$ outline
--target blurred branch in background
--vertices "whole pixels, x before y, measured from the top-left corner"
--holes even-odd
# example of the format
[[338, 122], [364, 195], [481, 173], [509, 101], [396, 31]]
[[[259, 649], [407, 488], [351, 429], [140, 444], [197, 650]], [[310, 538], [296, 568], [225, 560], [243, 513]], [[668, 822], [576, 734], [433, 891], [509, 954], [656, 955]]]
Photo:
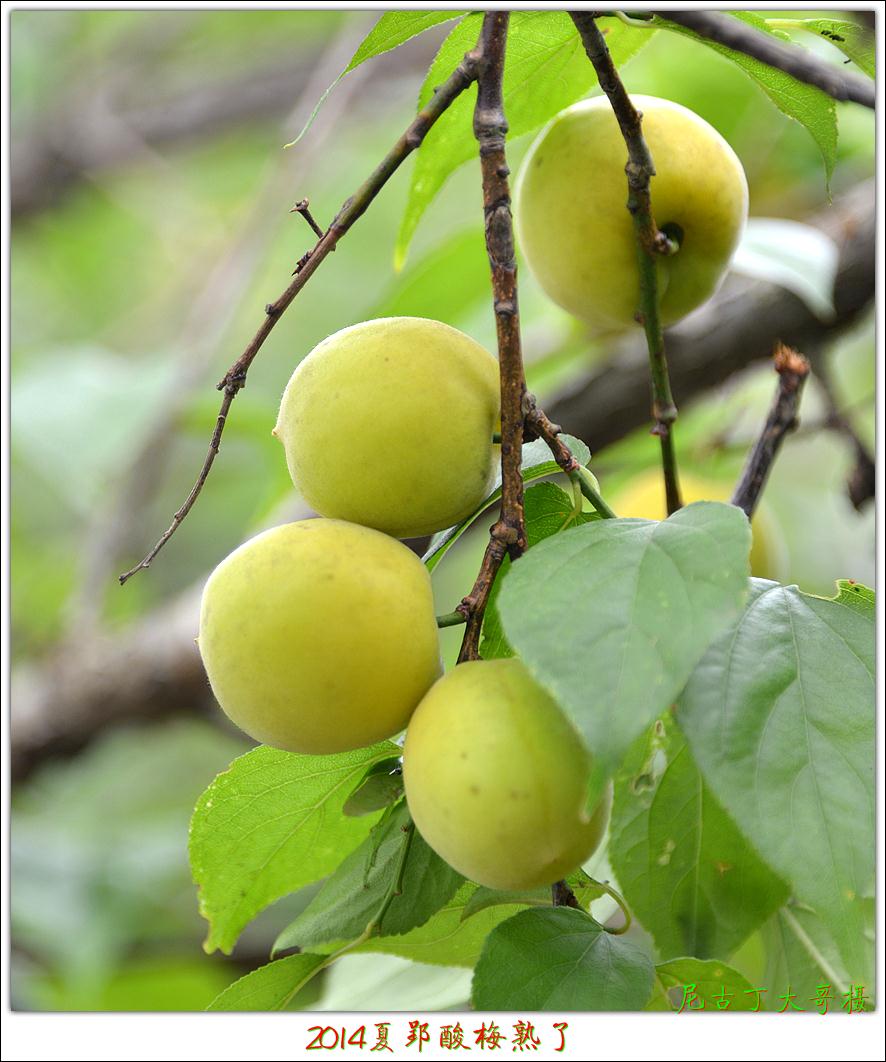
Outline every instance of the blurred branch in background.
[[[75, 650], [62, 648], [40, 665], [18, 668], [12, 685], [12, 771], [17, 780], [46, 758], [81, 747], [115, 721], [200, 710], [211, 699], [194, 641], [200, 592], [194, 588], [118, 634], [97, 634]], [[828, 231], [840, 245], [840, 261], [834, 290], [835, 318], [823, 323], [798, 297], [775, 284], [732, 276], [709, 304], [668, 333], [673, 381], [687, 402], [755, 362], [769, 359], [776, 339], [808, 351], [826, 345], [856, 322], [873, 299], [875, 290], [875, 225], [873, 181], [857, 186], [811, 222]], [[549, 404], [549, 412], [565, 429], [585, 439], [595, 453], [647, 423], [649, 395], [647, 350], [640, 334], [600, 367]]]
[[[363, 19], [348, 20], [344, 32], [316, 62], [297, 49], [283, 61], [260, 61], [251, 69], [207, 82], [203, 76], [162, 97], [145, 66], [145, 57], [162, 50], [168, 35], [182, 33], [181, 11], [176, 19], [162, 18], [141, 22], [128, 47], [119, 47], [116, 68], [110, 72], [104, 67], [94, 83], [84, 78], [78, 90], [66, 95], [63, 104], [11, 140], [11, 212], [14, 220], [55, 206], [81, 182], [129, 163], [145, 149], [170, 149], [215, 137], [229, 130], [280, 117], [289, 129], [292, 112], [306, 119], [317, 100], [344, 67], [368, 27]], [[428, 63], [428, 46], [419, 40], [414, 47], [396, 52], [396, 58], [388, 58], [405, 74], [418, 76]], [[330, 96], [326, 108], [339, 112], [344, 104], [335, 102], [337, 94], [351, 95], [361, 75], [354, 70]], [[384, 56], [371, 72], [372, 79], [385, 78]], [[334, 53], [339, 60], [347, 45], [351, 49], [334, 69], [327, 64]], [[319, 72], [326, 78], [318, 90], [314, 82]], [[333, 123], [324, 119], [326, 129]]]
[[[212, 248], [204, 271], [195, 269], [194, 277], [202, 279], [191, 297], [190, 309], [175, 338], [179, 354], [169, 391], [157, 407], [157, 415], [130, 461], [119, 473], [116, 490], [112, 491], [85, 538], [80, 584], [68, 604], [69, 628], [75, 638], [93, 629], [102, 612], [103, 592], [120, 554], [135, 546], [134, 539], [144, 513], [164, 479], [177, 438], [175, 426], [197, 389], [214, 373], [219, 344], [226, 338], [252, 274], [260, 266], [264, 251], [281, 226], [286, 224], [291, 198], [297, 194], [314, 158], [322, 151], [355, 94], [364, 89], [370, 68], [364, 65], [351, 72], [330, 96], [321, 119], [296, 151], [280, 151], [272, 158], [265, 178], [243, 220], [225, 246]], [[317, 100], [345, 66], [367, 28], [366, 20], [348, 21], [346, 31], [336, 36], [308, 73], [303, 67], [298, 71], [299, 97], [281, 126], [280, 143], [284, 141], [289, 130], [304, 123]], [[304, 233], [293, 225], [293, 247], [300, 248]]]
[[846, 439], [854, 454], [854, 463], [846, 485], [847, 496], [856, 510], [860, 511], [867, 501], [875, 497], [876, 481], [876, 469], [873, 456], [856, 431], [846, 410], [841, 410], [830, 369], [822, 355], [823, 351], [817, 348], [810, 356], [820, 388], [824, 396], [826, 407], [826, 415], [821, 425], [822, 429], [834, 431]]

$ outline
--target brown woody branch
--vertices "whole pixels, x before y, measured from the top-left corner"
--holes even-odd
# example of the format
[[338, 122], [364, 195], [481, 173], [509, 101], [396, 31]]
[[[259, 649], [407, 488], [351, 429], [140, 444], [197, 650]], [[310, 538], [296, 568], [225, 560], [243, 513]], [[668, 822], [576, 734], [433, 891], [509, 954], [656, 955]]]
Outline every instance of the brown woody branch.
[[701, 36], [781, 70], [800, 81], [817, 87], [838, 101], [853, 101], [873, 109], [876, 101], [875, 85], [873, 81], [834, 66], [801, 47], [786, 43], [720, 11], [688, 11], [667, 11], [662, 17], [694, 32]]
[[537, 406], [536, 400], [534, 395], [527, 393], [525, 401], [526, 410], [525, 415], [524, 429], [527, 434], [544, 440], [551, 451], [553, 458], [564, 473], [571, 475], [578, 469], [579, 463], [569, 448], [560, 437], [562, 430], [561, 425], [553, 423], [543, 410]]
[[642, 133], [642, 116], [633, 105], [621, 80], [593, 14], [572, 12], [571, 16], [602, 88], [609, 100], [623, 136], [628, 153], [628, 161], [625, 167], [628, 185], [627, 208], [633, 220], [636, 238], [639, 273], [639, 302], [637, 319], [643, 326], [647, 341], [653, 400], [652, 410], [654, 421], [652, 432], [659, 437], [668, 514], [675, 512], [682, 504], [672, 426], [678, 415], [671, 390], [663, 332], [660, 320], [656, 259], [658, 255], [674, 253], [677, 249], [665, 233], [659, 230], [653, 217], [650, 184], [656, 168]]
[[466, 617], [466, 626], [458, 662], [477, 659], [482, 620], [494, 580], [506, 553], [514, 560], [526, 549], [521, 462], [526, 391], [520, 334], [515, 254], [505, 144], [507, 128], [503, 105], [502, 82], [509, 12], [486, 12], [479, 45], [481, 55], [473, 129], [479, 146], [483, 189], [486, 245], [490, 263], [499, 357], [501, 392], [501, 450], [502, 494], [499, 518], [493, 526], [475, 584], [458, 608]]
[[206, 457], [195, 484], [181, 508], [174, 514], [172, 523], [141, 562], [120, 576], [121, 585], [138, 571], [147, 568], [187, 515], [200, 493], [215, 460], [228, 413], [234, 398], [245, 385], [249, 368], [279, 319], [328, 255], [334, 251], [340, 239], [362, 215], [406, 157], [420, 146], [430, 128], [458, 96], [476, 79], [480, 53], [475, 49], [468, 53], [413, 121], [391, 150], [353, 197], [346, 201], [330, 226], [299, 264], [293, 280], [276, 301], [266, 306], [264, 321], [240, 357], [230, 368], [217, 386], [223, 393], [222, 404]]
[[744, 469], [732, 497], [732, 503], [743, 510], [749, 519], [753, 516], [771, 469], [787, 434], [797, 427], [797, 413], [803, 388], [810, 369], [808, 359], [791, 348], [779, 343], [774, 356], [774, 366], [779, 378], [776, 395], [761, 433], [749, 456]]

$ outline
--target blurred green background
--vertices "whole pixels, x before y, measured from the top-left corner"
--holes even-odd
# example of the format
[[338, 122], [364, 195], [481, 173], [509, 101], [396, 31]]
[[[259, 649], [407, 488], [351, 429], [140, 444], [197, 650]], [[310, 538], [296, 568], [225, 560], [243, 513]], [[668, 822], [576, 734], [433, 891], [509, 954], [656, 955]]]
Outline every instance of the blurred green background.
[[[393, 252], [411, 169], [404, 165], [276, 328], [235, 405], [215, 470], [193, 513], [151, 569], [120, 589], [115, 576], [143, 555], [183, 499], [203, 458], [219, 405], [214, 384], [242, 349], [312, 238], [292, 204], [306, 196], [324, 226], [408, 124], [425, 70], [449, 27], [441, 26], [353, 72], [336, 88], [303, 141], [284, 151], [377, 16], [371, 13], [306, 11], [18, 11], [12, 12], [12, 575], [13, 727], [28, 738], [15, 772], [12, 845], [13, 1005], [21, 1009], [200, 1009], [231, 980], [265, 960], [286, 900], [251, 927], [231, 958], [201, 953], [203, 932], [187, 862], [187, 821], [196, 796], [248, 743], [223, 725], [207, 697], [187, 630], [195, 631], [193, 589], [228, 551], [258, 528], [300, 514], [279, 446], [270, 434], [280, 394], [297, 361], [326, 335], [357, 321], [393, 313], [441, 318], [495, 349], [477, 166], [459, 169], [423, 220], [402, 273], [393, 270]], [[690, 41], [659, 33], [624, 70], [629, 90], [668, 96], [698, 111], [727, 137], [747, 167], [753, 216], [801, 218], [828, 205], [822, 161], [813, 140], [728, 62]], [[766, 492], [784, 543], [784, 581], [830, 595], [835, 577], [874, 581], [874, 507], [852, 508], [844, 487], [854, 456], [842, 435], [812, 430], [789, 439]], [[772, 370], [760, 365], [682, 408], [677, 437], [685, 468], [733, 481], [772, 396]], [[469, 971], [415, 970], [399, 958], [358, 956], [338, 964], [301, 1005], [329, 1007], [454, 1007], [468, 998]], [[544, 400], [608, 355], [545, 297], [523, 269], [521, 304], [530, 385]], [[874, 429], [874, 318], [871, 312], [826, 352], [840, 406], [870, 448]], [[874, 173], [873, 112], [842, 104], [834, 196]], [[434, 573], [440, 612], [450, 611], [470, 586], [484, 542], [485, 520]], [[603, 494], [658, 458], [654, 441], [643, 430], [594, 456]], [[804, 398], [804, 421], [819, 422], [826, 407], [814, 381]], [[460, 633], [444, 631], [445, 653], [452, 660]], [[838, 64], [843, 59], [828, 44], [804, 40]], [[515, 171], [529, 137], [509, 148]], [[154, 676], [151, 654], [175, 664]], [[740, 426], [723, 442], [723, 423]]]

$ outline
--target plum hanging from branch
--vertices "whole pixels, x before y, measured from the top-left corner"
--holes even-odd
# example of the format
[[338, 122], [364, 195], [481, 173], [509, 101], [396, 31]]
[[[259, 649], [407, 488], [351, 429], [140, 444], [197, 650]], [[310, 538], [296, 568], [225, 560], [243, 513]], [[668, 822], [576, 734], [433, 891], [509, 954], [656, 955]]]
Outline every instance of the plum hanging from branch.
[[[606, 96], [577, 103], [554, 118], [530, 148], [517, 179], [516, 214], [518, 239], [528, 264], [547, 294], [557, 303], [601, 332], [623, 330], [633, 324], [640, 300], [637, 240], [626, 204], [624, 137]], [[642, 130], [656, 168], [652, 183], [652, 204], [658, 228], [667, 236], [678, 253], [657, 255], [658, 289], [662, 325], [673, 324], [710, 298], [722, 280], [746, 222], [748, 203], [747, 183], [741, 163], [725, 139], [697, 114], [672, 101], [641, 95], [630, 97], [643, 116]]]

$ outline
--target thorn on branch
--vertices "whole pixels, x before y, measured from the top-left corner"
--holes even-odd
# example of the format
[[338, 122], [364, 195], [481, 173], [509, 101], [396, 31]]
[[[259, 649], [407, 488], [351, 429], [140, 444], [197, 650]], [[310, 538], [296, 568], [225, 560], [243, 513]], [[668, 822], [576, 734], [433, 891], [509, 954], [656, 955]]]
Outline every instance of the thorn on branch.
[[299, 274], [310, 259], [312, 255], [312, 251], [308, 250], [298, 261], [291, 275], [295, 276]]
[[298, 202], [290, 211], [290, 213], [297, 212], [305, 219], [314, 233], [319, 238], [323, 238], [324, 232], [314, 218], [309, 208], [309, 200], [306, 198]]

